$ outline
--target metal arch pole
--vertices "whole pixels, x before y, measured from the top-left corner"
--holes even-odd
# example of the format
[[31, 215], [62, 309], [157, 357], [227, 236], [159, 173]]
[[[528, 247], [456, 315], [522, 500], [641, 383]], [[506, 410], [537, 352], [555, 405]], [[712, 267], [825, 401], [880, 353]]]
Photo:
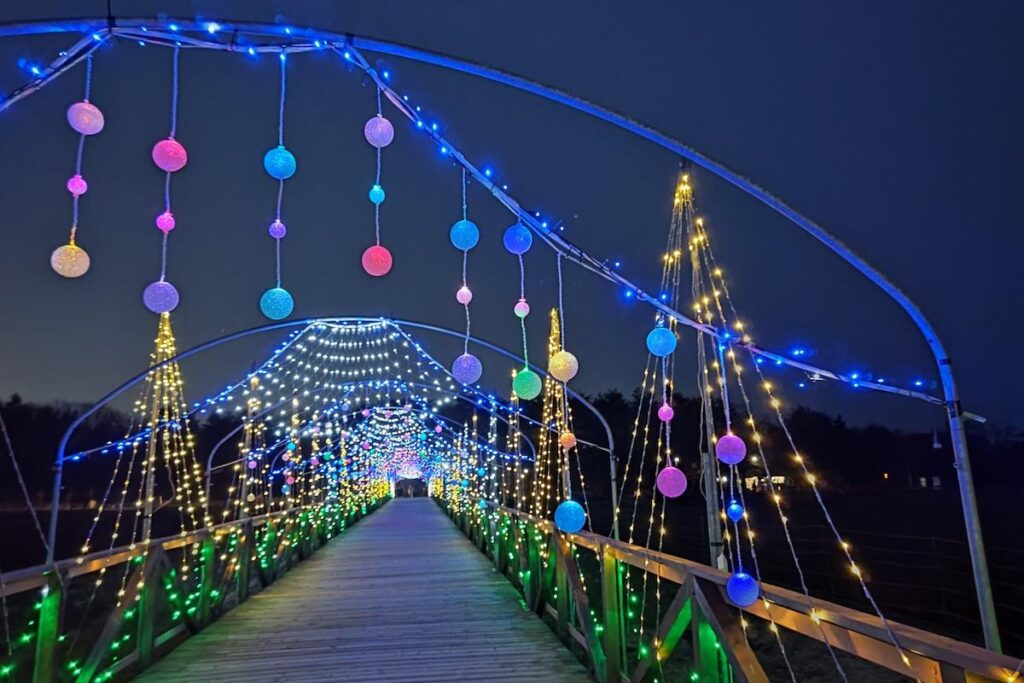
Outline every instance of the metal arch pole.
[[[974, 575], [986, 645], [994, 651], [1001, 651], [1001, 646], [967, 446], [963, 425], [963, 412], [950, 360], [935, 330], [913, 301], [836, 237], [757, 184], [678, 140], [611, 110], [570, 94], [512, 74], [459, 59], [396, 43], [349, 35], [336, 34], [336, 38], [345, 40], [356, 47], [426, 63], [488, 79], [561, 104], [598, 118], [648, 140], [691, 161], [735, 186], [784, 216], [845, 260], [891, 297], [914, 321], [932, 352], [941, 379]], [[70, 22], [66, 30], [92, 30], [112, 25], [130, 27], [153, 22], [137, 19], [86, 19]], [[28, 22], [0, 28], [0, 35], [23, 35], [54, 31], [54, 22]], [[225, 22], [225, 28], [279, 34], [281, 29], [273, 25]], [[59, 495], [60, 471], [55, 479], [55, 501]], [[51, 527], [55, 527], [56, 507], [51, 512]], [[192, 27], [197, 22], [181, 21], [182, 25]], [[52, 561], [52, 537], [48, 557]]]

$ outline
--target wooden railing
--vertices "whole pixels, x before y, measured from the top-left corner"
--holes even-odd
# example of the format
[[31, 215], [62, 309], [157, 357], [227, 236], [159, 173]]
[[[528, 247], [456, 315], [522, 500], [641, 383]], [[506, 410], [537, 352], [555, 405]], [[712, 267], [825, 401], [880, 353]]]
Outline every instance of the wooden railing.
[[[764, 666], [747, 640], [745, 614], [820, 642], [827, 641], [833, 649], [916, 680], [939, 683], [1012, 680], [1019, 660], [889, 620], [909, 663], [905, 663], [877, 617], [814, 598], [813, 615], [806, 595], [764, 583], [761, 592], [770, 604], [770, 614], [761, 600], [743, 610], [730, 603], [724, 588], [729, 574], [702, 564], [590, 533], [568, 535], [555, 531], [552, 522], [506, 507], [490, 505], [486, 510], [465, 506], [447, 511], [461, 529], [521, 592], [531, 611], [550, 618], [557, 633], [568, 643], [578, 645], [599, 683], [641, 683], [652, 679], [660, 662], [666, 662], [687, 632], [692, 640], [692, 680], [769, 682]], [[647, 637], [653, 646], [644, 648], [634, 641], [627, 649], [623, 578], [628, 566], [679, 587]], [[580, 570], [581, 551], [593, 553], [596, 585], [586, 586]], [[590, 598], [600, 592], [599, 602]]]
[[[121, 547], [3, 574], [0, 591], [5, 601], [38, 590], [41, 597], [34, 604], [34, 638], [25, 633], [25, 642], [35, 642], [30, 664], [9, 672], [4, 680], [31, 680], [36, 683], [107, 681], [141, 671], [188, 636], [198, 632], [225, 611], [247, 599], [251, 593], [267, 587], [291, 567], [378, 506], [381, 502], [345, 513], [333, 505], [299, 507], [212, 526], [189, 534], [155, 539], [146, 544]], [[76, 661], [67, 646], [68, 637], [82, 635], [60, 624], [68, 619], [69, 588], [74, 579], [97, 574], [129, 563], [120, 591], [105, 606], [107, 614], [97, 635], [87, 634], [87, 654]], [[172, 555], [190, 550], [199, 565], [194, 577], [184, 578], [177, 573]]]

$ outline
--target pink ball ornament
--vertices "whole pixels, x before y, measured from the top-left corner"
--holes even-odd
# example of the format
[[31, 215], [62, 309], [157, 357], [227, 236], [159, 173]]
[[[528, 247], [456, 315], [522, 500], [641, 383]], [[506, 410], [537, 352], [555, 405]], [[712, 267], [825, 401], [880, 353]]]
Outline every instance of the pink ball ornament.
[[364, 126], [364, 135], [368, 143], [377, 148], [382, 148], [387, 146], [393, 141], [394, 135], [394, 129], [390, 121], [385, 118], [380, 114], [369, 119]]
[[268, 228], [268, 232], [271, 237], [275, 239], [283, 239], [287, 233], [286, 225], [279, 220], [275, 220]]
[[166, 235], [175, 228], [176, 222], [173, 216], [168, 210], [156, 217], [155, 223], [156, 227], [163, 233]]
[[289, 477], [285, 480], [287, 484], [292, 485], [295, 483], [295, 478], [293, 477]]
[[160, 141], [152, 148], [152, 158], [155, 164], [162, 170], [166, 172], [175, 172], [180, 170], [186, 165], [188, 158], [185, 148], [176, 140], [171, 138]]
[[378, 245], [374, 245], [365, 250], [362, 256], [361, 262], [364, 269], [369, 275], [376, 277], [381, 277], [387, 274], [391, 270], [393, 263], [392, 255], [385, 247]]
[[677, 468], [672, 466], [668, 466], [659, 471], [656, 482], [658, 490], [665, 496], [671, 498], [675, 498], [680, 496], [686, 491], [687, 485], [687, 480], [685, 474]]
[[472, 301], [473, 295], [470, 289], [466, 286], [462, 286], [456, 293], [456, 298], [458, 302], [463, 305], [467, 305]]
[[434, 429], [435, 433], [440, 433], [443, 431], [443, 427], [440, 425], [436, 425]]
[[81, 175], [76, 174], [67, 180], [66, 186], [69, 192], [74, 196], [80, 196], [85, 194], [88, 189], [88, 185]]
[[730, 433], [720, 438], [715, 445], [716, 457], [723, 463], [730, 466], [739, 464], [746, 457], [746, 446], [743, 440], [737, 436]]
[[518, 302], [514, 307], [514, 312], [516, 316], [520, 318], [524, 318], [528, 316], [530, 312], [530, 307], [525, 298], [521, 298]]
[[371, 413], [372, 412], [368, 409], [364, 409], [361, 414], [365, 418], [369, 417]]
[[674, 415], [674, 411], [672, 407], [667, 403], [663, 403], [658, 410], [657, 413], [658, 418], [663, 422], [668, 423], [673, 419]]
[[310, 459], [310, 464], [313, 466], [318, 466], [319, 464], [319, 459], [315, 456]]
[[89, 102], [83, 101], [72, 104], [67, 111], [67, 118], [68, 122], [73, 129], [80, 134], [85, 135], [93, 135], [102, 131], [105, 122], [102, 112], [94, 105]]
[[250, 469], [256, 469], [258, 465], [258, 464], [256, 460], [249, 460], [247, 463], [247, 467]]

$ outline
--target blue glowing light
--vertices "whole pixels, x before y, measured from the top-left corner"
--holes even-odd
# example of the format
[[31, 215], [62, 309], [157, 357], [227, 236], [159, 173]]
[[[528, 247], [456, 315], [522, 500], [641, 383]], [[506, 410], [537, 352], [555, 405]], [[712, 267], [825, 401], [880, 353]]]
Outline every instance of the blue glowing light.
[[368, 191], [368, 197], [371, 202], [376, 205], [380, 205], [385, 199], [386, 195], [384, 190], [380, 185], [376, 184]]
[[923, 387], [924, 385], [924, 381], [919, 379], [918, 380], [914, 380], [913, 385], [916, 387]]
[[729, 598], [734, 604], [740, 607], [748, 607], [754, 604], [757, 600], [760, 592], [758, 584], [754, 578], [742, 571], [739, 571], [732, 574], [727, 582], [726, 587]]
[[795, 357], [803, 357], [807, 355], [807, 349], [798, 346], [791, 349], [791, 355]]
[[294, 306], [294, 302], [290, 293], [286, 290], [279, 287], [275, 287], [265, 291], [260, 300], [260, 309], [264, 316], [272, 320], [280, 320], [286, 318], [292, 313]]
[[280, 145], [267, 151], [264, 157], [263, 162], [266, 172], [274, 178], [279, 180], [283, 180], [291, 177], [296, 171], [297, 166], [295, 156], [282, 145]]
[[734, 499], [730, 500], [726, 508], [726, 514], [729, 519], [734, 522], [738, 522], [743, 518], [744, 512], [742, 505]]
[[455, 248], [465, 251], [472, 249], [478, 244], [479, 238], [479, 230], [476, 224], [471, 221], [463, 219], [453, 224], [450, 230], [450, 238], [451, 242]]
[[222, 27], [219, 23], [213, 22], [207, 22], [204, 26], [206, 31], [210, 34], [214, 34], [219, 31]]
[[179, 26], [174, 23], [172, 23], [168, 25], [169, 30], [173, 32], [177, 32], [179, 30]]
[[506, 250], [515, 255], [521, 255], [527, 252], [531, 248], [533, 240], [532, 234], [528, 228], [520, 223], [516, 223], [505, 230], [503, 237], [503, 243]]
[[675, 350], [677, 343], [677, 338], [673, 332], [662, 326], [658, 326], [651, 330], [646, 339], [647, 347], [650, 353], [658, 357], [665, 357], [671, 354]]
[[582, 529], [585, 523], [586, 517], [585, 511], [581, 505], [571, 500], [561, 502], [556, 509], [554, 516], [555, 523], [558, 529], [564, 533], [577, 533]]

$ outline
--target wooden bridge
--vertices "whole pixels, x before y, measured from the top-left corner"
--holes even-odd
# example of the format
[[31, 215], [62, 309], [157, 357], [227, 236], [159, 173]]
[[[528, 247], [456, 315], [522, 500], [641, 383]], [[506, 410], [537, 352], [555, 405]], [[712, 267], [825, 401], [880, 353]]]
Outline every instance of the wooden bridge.
[[[723, 588], [728, 575], [707, 566], [589, 533], [567, 535], [555, 532], [550, 522], [506, 507], [469, 505], [447, 511], [431, 498], [387, 500], [343, 515], [301, 507], [203, 529], [199, 531], [5, 574], [0, 586], [6, 600], [38, 596], [35, 635], [24, 639], [33, 649], [32, 663], [12, 680], [87, 682], [131, 679], [160, 683], [175, 681], [596, 681], [607, 683], [686, 680], [763, 682], [790, 679], [748, 630], [766, 626], [819, 649], [801, 648], [801, 657], [826, 657], [824, 640], [841, 655], [850, 681], [1013, 681], [1017, 660], [891, 621], [907, 660], [901, 657], [874, 616], [815, 599], [812, 612], [805, 595], [763, 583], [763, 600], [741, 610], [729, 603]], [[88, 657], [73, 660], [68, 642], [67, 609], [81, 602], [69, 587], [78, 579], [121, 566], [127, 568], [123, 593], [88, 639]], [[664, 596], [648, 623], [649, 650], [626, 626], [625, 612], [632, 610], [639, 578]], [[192, 548], [204, 566], [195, 601], [181, 601], [182, 579], [173, 575], [174, 558]], [[624, 588], [633, 576], [633, 595]]]

